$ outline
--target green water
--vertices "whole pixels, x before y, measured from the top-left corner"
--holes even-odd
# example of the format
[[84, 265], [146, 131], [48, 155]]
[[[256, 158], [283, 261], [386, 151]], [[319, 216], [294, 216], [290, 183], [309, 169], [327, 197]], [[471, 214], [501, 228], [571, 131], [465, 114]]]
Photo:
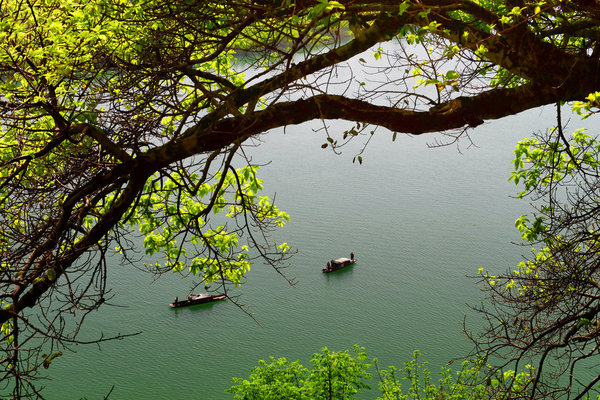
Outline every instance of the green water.
[[[434, 371], [451, 359], [462, 355], [470, 349], [462, 331], [463, 316], [470, 313], [466, 303], [476, 303], [480, 294], [470, 278], [481, 266], [497, 272], [513, 266], [527, 250], [510, 243], [520, 240], [512, 221], [529, 210], [527, 204], [509, 197], [517, 190], [508, 180], [515, 141], [552, 124], [552, 110], [534, 111], [481, 126], [470, 134], [473, 144], [464, 137], [458, 147], [427, 148], [442, 136], [409, 137], [400, 135], [394, 143], [382, 129], [367, 148], [362, 167], [351, 162], [361, 143], [357, 142], [340, 156], [320, 148], [324, 136], [311, 130], [315, 125], [297, 126], [265, 135], [263, 145], [251, 150], [255, 162], [272, 162], [260, 170], [268, 194], [276, 193], [278, 206], [289, 212], [293, 221], [276, 235], [299, 249], [286, 272], [298, 282], [293, 288], [274, 271], [264, 265], [254, 265], [246, 284], [238, 292], [262, 327], [229, 302], [173, 311], [167, 306], [174, 296], [185, 296], [193, 282], [170, 275], [157, 280], [140, 271], [114, 262], [109, 271], [116, 306], [105, 306], [87, 322], [85, 335], [143, 332], [137, 336], [97, 346], [79, 346], [51, 364], [46, 394], [51, 399], [101, 399], [115, 386], [110, 399], [227, 399], [232, 397], [224, 392], [234, 376], [247, 377], [252, 366], [270, 355], [308, 363], [312, 353], [325, 346], [338, 351], [359, 343], [384, 366], [408, 361], [414, 349], [421, 350]], [[359, 262], [352, 268], [333, 274], [322, 274], [320, 270], [328, 259], [349, 255], [352, 250]], [[468, 322], [477, 327], [477, 317], [469, 317]], [[363, 398], [376, 398], [375, 393], [367, 393]]]

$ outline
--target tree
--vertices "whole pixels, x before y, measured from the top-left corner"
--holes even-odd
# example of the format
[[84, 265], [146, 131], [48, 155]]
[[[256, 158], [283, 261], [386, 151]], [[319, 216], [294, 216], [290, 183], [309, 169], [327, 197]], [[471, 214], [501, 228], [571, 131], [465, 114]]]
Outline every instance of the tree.
[[[561, 101], [583, 101], [600, 89], [598, 30], [600, 11], [595, 1], [435, 0], [410, 1], [298, 0], [261, 1], [133, 0], [9, 0], [0, 4], [0, 102], [2, 123], [0, 196], [2, 229], [0, 241], [0, 321], [3, 333], [0, 382], [17, 398], [41, 396], [34, 380], [68, 344], [76, 342], [79, 325], [66, 317], [74, 314], [79, 322], [106, 301], [106, 256], [116, 248], [129, 261], [132, 245], [127, 236], [133, 229], [142, 232], [146, 252], [164, 257], [152, 270], [194, 274], [223, 291], [242, 283], [251, 263], [260, 258], [279, 270], [290, 252], [287, 243], [273, 244], [267, 233], [289, 217], [261, 192], [256, 166], [244, 157], [243, 145], [271, 129], [315, 119], [356, 121], [357, 127], [339, 133], [324, 128], [324, 146], [336, 151], [348, 140], [382, 126], [394, 132], [418, 134], [445, 130], [456, 139], [468, 128], [524, 110]], [[353, 56], [378, 75], [377, 83], [343, 78], [335, 72]], [[394, 50], [384, 50], [383, 43], [394, 41]]]
[[[447, 365], [441, 368], [440, 377], [438, 384], [433, 384], [427, 363], [419, 363], [420, 351], [414, 351], [412, 361], [404, 363], [402, 371], [392, 365], [386, 370], [377, 370], [380, 381], [379, 387], [384, 397], [378, 397], [377, 400], [409, 400], [424, 399], [428, 400], [457, 399], [467, 400], [490, 399], [502, 399], [522, 395], [526, 390], [531, 380], [530, 365], [525, 366], [525, 370], [517, 373], [513, 370], [495, 371], [492, 375], [487, 372], [488, 366], [483, 358], [479, 357], [462, 361], [459, 371], [454, 371]], [[506, 382], [511, 382], [507, 386]]]
[[359, 391], [370, 388], [365, 382], [372, 377], [367, 371], [371, 365], [365, 363], [367, 357], [364, 349], [355, 345], [352, 354], [348, 351], [333, 352], [326, 348], [322, 349], [322, 353], [314, 353], [311, 362], [313, 367], [309, 370], [296, 361], [291, 363], [285, 358], [275, 359], [271, 357], [268, 363], [262, 359], [252, 371], [248, 381], [237, 377], [233, 379], [234, 385], [227, 391], [234, 394], [234, 399], [255, 400], [301, 399], [322, 400], [351, 400]]
[[[536, 368], [528, 390], [530, 398], [583, 398], [598, 389], [597, 384], [600, 380], [596, 359], [600, 349], [600, 293], [598, 243], [599, 184], [600, 172], [600, 142], [580, 128], [574, 131], [569, 141], [563, 133], [559, 108], [557, 125], [550, 134], [520, 141], [515, 150], [515, 171], [510, 179], [524, 187], [519, 197], [530, 197], [536, 206], [533, 216], [523, 215], [515, 222], [525, 242], [532, 247], [531, 255], [516, 268], [499, 275], [480, 272], [488, 300], [480, 310], [486, 318], [486, 327], [482, 334], [474, 337], [478, 352], [482, 349], [503, 362], [499, 363], [497, 369], [510, 365], [512, 369], [531, 362]], [[575, 104], [576, 109], [589, 116], [589, 105], [596, 101], [597, 95], [591, 95], [586, 103]]]

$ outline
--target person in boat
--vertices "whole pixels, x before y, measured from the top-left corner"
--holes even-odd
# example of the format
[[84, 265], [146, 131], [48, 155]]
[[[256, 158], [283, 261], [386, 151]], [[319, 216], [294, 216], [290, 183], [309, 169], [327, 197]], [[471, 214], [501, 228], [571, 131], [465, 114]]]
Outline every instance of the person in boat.
[[351, 252], [350, 259], [353, 260], [354, 260], [354, 254], [355, 253]]
[[178, 297], [175, 297], [174, 302], [174, 304], [178, 303]]

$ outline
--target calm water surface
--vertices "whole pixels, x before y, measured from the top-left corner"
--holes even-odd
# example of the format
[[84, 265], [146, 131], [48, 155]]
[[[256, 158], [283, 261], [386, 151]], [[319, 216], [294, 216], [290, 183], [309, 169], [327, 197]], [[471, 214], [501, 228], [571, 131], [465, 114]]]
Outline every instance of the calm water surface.
[[[262, 145], [251, 151], [255, 162], [272, 162], [260, 170], [267, 194], [276, 195], [278, 205], [292, 216], [291, 222], [275, 235], [299, 249], [286, 272], [298, 282], [293, 288], [274, 271], [264, 265], [254, 265], [246, 283], [239, 292], [263, 328], [227, 301], [196, 308], [173, 310], [167, 306], [174, 296], [185, 296], [193, 283], [170, 274], [156, 281], [144, 273], [115, 261], [110, 269], [115, 307], [107, 306], [95, 313], [86, 326], [88, 334], [143, 333], [137, 336], [97, 346], [79, 346], [52, 364], [46, 395], [51, 399], [101, 399], [115, 386], [110, 399], [231, 399], [224, 391], [231, 385], [231, 377], [247, 377], [252, 366], [271, 355], [309, 364], [310, 355], [325, 346], [337, 351], [349, 348], [356, 343], [365, 346], [370, 357], [378, 357], [382, 365], [400, 365], [411, 358], [413, 350], [419, 349], [435, 371], [449, 360], [470, 350], [462, 331], [462, 317], [470, 312], [465, 302], [476, 303], [480, 294], [470, 278], [482, 266], [498, 272], [515, 265], [526, 250], [510, 243], [520, 239], [512, 223], [516, 217], [529, 211], [527, 204], [509, 197], [518, 191], [507, 179], [511, 168], [512, 150], [517, 140], [553, 123], [552, 109], [536, 110], [484, 125], [470, 134], [474, 146], [466, 139], [453, 146], [431, 149], [426, 146], [443, 136], [400, 137], [393, 143], [390, 134], [381, 129], [366, 150], [362, 167], [351, 160], [361, 146], [359, 140], [340, 156], [319, 147], [325, 138], [306, 124], [267, 134]], [[352, 250], [360, 262], [351, 269], [326, 276], [319, 271], [328, 259], [349, 255]], [[469, 317], [473, 327], [477, 327], [477, 317]], [[362, 396], [366, 399], [377, 397], [374, 392]]]

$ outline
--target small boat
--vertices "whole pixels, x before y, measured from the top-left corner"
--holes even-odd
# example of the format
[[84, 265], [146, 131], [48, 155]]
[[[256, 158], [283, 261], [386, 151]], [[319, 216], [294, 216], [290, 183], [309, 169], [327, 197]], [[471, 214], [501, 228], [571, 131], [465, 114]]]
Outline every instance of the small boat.
[[322, 273], [327, 273], [335, 271], [349, 266], [354, 264], [357, 260], [352, 257], [353, 258], [339, 258], [335, 260], [330, 260], [332, 261], [328, 262], [326, 267], [322, 269]]
[[201, 294], [197, 294], [188, 296], [187, 300], [180, 300], [176, 297], [174, 302], [168, 305], [172, 308], [177, 308], [199, 304], [203, 304], [226, 299], [228, 295], [224, 294], [217, 294], [215, 295], [207, 293], [203, 293]]

